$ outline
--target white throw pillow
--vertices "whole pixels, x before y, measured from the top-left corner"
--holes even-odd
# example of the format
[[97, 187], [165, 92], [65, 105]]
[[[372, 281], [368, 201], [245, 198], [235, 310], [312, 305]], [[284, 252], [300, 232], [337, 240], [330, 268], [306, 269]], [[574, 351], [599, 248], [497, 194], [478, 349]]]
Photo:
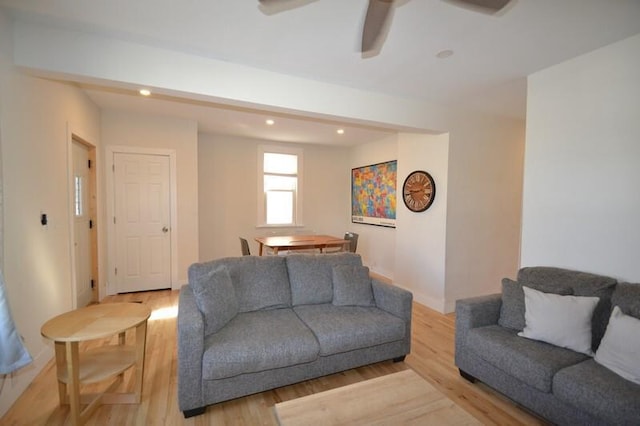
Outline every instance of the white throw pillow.
[[595, 355], [595, 361], [626, 379], [640, 385], [640, 319], [635, 318], [624, 314], [617, 305], [612, 312], [605, 334]]
[[591, 323], [594, 309], [599, 301], [599, 297], [565, 296], [541, 292], [524, 286], [525, 302], [525, 328], [517, 335], [527, 338], [546, 342], [592, 356], [592, 332]]

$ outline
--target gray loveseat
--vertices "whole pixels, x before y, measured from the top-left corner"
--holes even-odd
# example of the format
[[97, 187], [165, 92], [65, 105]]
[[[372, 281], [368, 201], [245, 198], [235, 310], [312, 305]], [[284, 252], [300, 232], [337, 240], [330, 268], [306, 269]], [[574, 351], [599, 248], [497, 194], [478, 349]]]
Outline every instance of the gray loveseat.
[[[564, 295], [600, 297], [592, 316], [592, 351], [596, 351], [606, 330], [612, 307], [619, 306], [623, 314], [640, 319], [640, 284], [616, 283], [613, 278], [552, 267], [529, 267], [520, 269], [516, 282], [504, 278], [502, 293], [457, 301], [456, 309], [455, 362], [462, 376], [472, 381], [479, 380], [553, 423], [564, 425], [640, 425], [640, 385], [625, 379], [597, 362], [590, 356], [544, 342], [519, 337], [517, 333], [525, 326], [525, 310], [523, 285], [543, 292]], [[640, 339], [640, 335], [630, 335], [628, 339]]]
[[189, 284], [182, 287], [179, 299], [178, 324], [178, 395], [180, 408], [186, 418], [203, 413], [207, 405], [385, 360], [401, 361], [410, 352], [412, 294], [405, 290], [370, 279], [359, 255], [351, 253], [333, 254], [293, 254], [286, 256], [248, 256], [221, 259], [192, 265], [189, 269]]

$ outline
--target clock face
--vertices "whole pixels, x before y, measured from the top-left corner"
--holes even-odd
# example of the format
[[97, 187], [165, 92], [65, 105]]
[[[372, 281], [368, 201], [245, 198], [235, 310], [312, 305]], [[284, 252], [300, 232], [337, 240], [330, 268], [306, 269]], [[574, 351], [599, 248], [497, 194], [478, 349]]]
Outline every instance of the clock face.
[[414, 171], [406, 178], [402, 189], [404, 202], [408, 209], [414, 212], [421, 212], [426, 210], [430, 207], [434, 200], [436, 190], [434, 181], [430, 174], [424, 171]]

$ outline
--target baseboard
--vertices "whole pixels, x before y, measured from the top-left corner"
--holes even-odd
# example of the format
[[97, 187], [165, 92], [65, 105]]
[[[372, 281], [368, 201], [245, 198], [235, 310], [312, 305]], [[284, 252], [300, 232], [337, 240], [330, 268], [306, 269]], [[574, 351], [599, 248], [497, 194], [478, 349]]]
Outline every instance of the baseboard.
[[[22, 394], [49, 362], [53, 359], [54, 353], [52, 347], [45, 346], [39, 354], [33, 357], [33, 362], [13, 373], [5, 375], [0, 380], [1, 385], [0, 396], [0, 418], [2, 418], [15, 402]], [[52, 390], [57, 384], [52, 383]]]

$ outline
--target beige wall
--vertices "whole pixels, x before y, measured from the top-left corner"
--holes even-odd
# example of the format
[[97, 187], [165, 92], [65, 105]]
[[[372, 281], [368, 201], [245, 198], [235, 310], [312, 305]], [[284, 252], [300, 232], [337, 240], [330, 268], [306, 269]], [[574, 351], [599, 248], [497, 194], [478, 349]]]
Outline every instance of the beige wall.
[[[71, 207], [68, 191], [69, 127], [85, 140], [100, 145], [100, 119], [97, 107], [78, 89], [73, 86], [31, 77], [17, 72], [10, 64], [10, 50], [0, 43], [0, 110], [4, 204], [4, 273], [9, 301], [16, 325], [34, 359], [33, 363], [5, 379], [0, 397], [0, 416], [4, 413], [52, 356], [52, 345], [40, 336], [40, 328], [46, 320], [72, 308], [70, 219]], [[0, 39], [11, 38], [10, 25], [0, 13]], [[39, 219], [41, 211], [48, 214], [49, 225], [43, 228]]]
[[258, 248], [253, 237], [272, 233], [299, 232], [305, 231], [341, 235], [347, 230], [348, 223], [350, 174], [347, 149], [305, 144], [283, 144], [303, 149], [303, 213], [304, 227], [296, 229], [278, 228], [257, 228], [257, 192], [258, 181], [257, 168], [258, 146], [264, 144], [272, 146], [279, 144], [261, 140], [220, 135], [200, 134], [198, 146], [200, 257], [201, 261], [240, 254], [239, 237], [248, 238], [252, 254], [257, 254]]
[[520, 230], [524, 139], [523, 121], [488, 116], [460, 114], [452, 125], [449, 135], [449, 153], [445, 311], [453, 311], [456, 299], [498, 292], [501, 288], [501, 277], [514, 277], [519, 265]]
[[[178, 288], [187, 281], [187, 267], [198, 260], [198, 170], [197, 149], [198, 139], [196, 122], [177, 118], [127, 113], [109, 110], [102, 112], [102, 139], [104, 147], [123, 146], [130, 147], [172, 149], [176, 151], [177, 205], [177, 230], [173, 230], [173, 236], [177, 235], [178, 269], [178, 282], [172, 286]], [[109, 293], [115, 292], [115, 288], [109, 287]]]

